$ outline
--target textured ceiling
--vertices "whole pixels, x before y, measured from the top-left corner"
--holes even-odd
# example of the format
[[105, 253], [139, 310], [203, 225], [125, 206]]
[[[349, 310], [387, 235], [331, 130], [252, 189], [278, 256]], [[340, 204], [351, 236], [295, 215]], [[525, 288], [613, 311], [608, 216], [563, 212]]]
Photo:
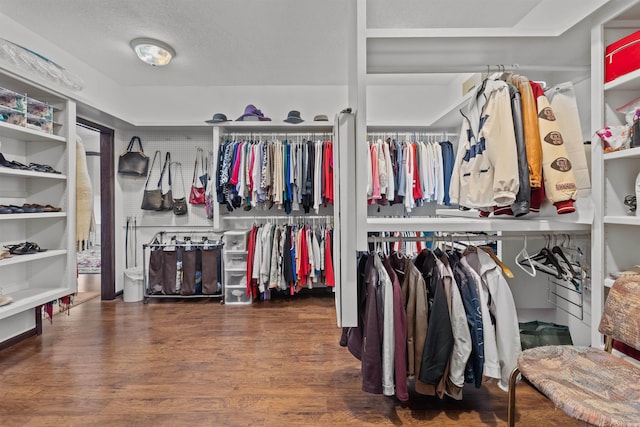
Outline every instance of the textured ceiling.
[[[121, 86], [158, 86], [347, 85], [348, 41], [355, 29], [349, 21], [349, 3], [357, 0], [100, 0], [0, 0], [0, 13], [35, 32], [102, 73]], [[439, 32], [458, 29], [491, 34], [506, 28], [518, 35], [517, 31], [563, 33], [608, 0], [429, 0], [405, 0], [398, 2], [383, 0], [367, 0], [369, 29], [395, 27], [429, 29], [437, 34], [435, 38], [416, 43], [416, 50], [403, 53], [400, 48], [414, 46], [410, 43], [373, 42], [369, 67], [380, 66], [393, 71], [393, 64], [401, 65], [421, 55], [415, 62], [419, 69], [428, 70], [420, 61], [434, 64], [463, 63], [477, 64], [542, 61], [552, 64], [556, 59], [581, 65], [588, 63], [588, 34], [582, 26], [576, 39], [584, 40], [584, 49], [572, 49], [572, 55], [565, 55], [557, 48], [548, 56], [554, 41], [528, 43], [525, 51], [520, 44], [523, 38], [504, 38], [490, 48], [491, 38], [456, 40], [437, 39]], [[128, 42], [137, 37], [157, 38], [171, 45], [178, 54], [169, 67], [153, 68], [138, 61]]]

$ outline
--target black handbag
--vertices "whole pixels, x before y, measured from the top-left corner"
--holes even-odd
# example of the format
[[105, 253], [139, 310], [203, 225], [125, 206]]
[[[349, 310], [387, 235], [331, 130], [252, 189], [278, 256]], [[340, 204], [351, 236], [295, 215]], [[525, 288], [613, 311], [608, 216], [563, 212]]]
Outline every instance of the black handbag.
[[[144, 153], [140, 138], [134, 135], [131, 139], [125, 152], [119, 156], [118, 169], [118, 173], [123, 175], [146, 176], [148, 172], [148, 164], [149, 157]], [[137, 140], [140, 150], [141, 151], [132, 151]]]
[[163, 166], [160, 179], [159, 186], [162, 190], [162, 181], [164, 177], [165, 171], [168, 173], [168, 182], [169, 190], [165, 193], [162, 194], [162, 201], [160, 210], [165, 211], [171, 211], [173, 207], [172, 183], [171, 170], [171, 157], [170, 152], [167, 152], [165, 158], [165, 162]]
[[638, 119], [633, 122], [632, 128], [631, 126], [631, 139], [630, 148], [640, 147], [640, 119]]
[[181, 178], [182, 186], [182, 193], [183, 197], [177, 198], [174, 197], [173, 202], [173, 213], [176, 215], [184, 215], [188, 213], [187, 201], [186, 200], [184, 180], [181, 163], [177, 162], [172, 163], [176, 168], [176, 177], [178, 173], [178, 167], [179, 169]]
[[154, 155], [150, 170], [146, 180], [144, 189], [143, 198], [141, 206], [141, 210], [150, 210], [157, 211], [161, 209], [162, 205], [162, 190], [160, 186], [162, 179], [162, 175], [158, 184], [158, 188], [151, 190], [147, 189], [149, 180], [152, 174], [153, 170], [156, 160], [160, 155], [160, 151], [158, 149]]

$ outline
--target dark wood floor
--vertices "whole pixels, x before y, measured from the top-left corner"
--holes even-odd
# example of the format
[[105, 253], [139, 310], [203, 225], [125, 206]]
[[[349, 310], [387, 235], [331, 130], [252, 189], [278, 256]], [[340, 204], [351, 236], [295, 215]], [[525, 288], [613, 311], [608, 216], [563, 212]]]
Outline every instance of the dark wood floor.
[[[359, 362], [338, 344], [340, 331], [335, 325], [335, 312], [332, 298], [305, 297], [288, 300], [276, 300], [247, 307], [224, 305], [211, 301], [151, 301], [147, 306], [141, 303], [105, 302], [95, 299], [73, 308], [70, 315], [55, 315], [53, 325], [45, 325], [43, 334], [0, 352], [0, 425], [5, 426], [283, 426], [382, 426], [423, 425], [446, 426], [506, 425], [507, 395], [494, 384], [487, 384], [480, 389], [466, 388], [463, 402], [415, 396], [408, 405], [401, 405], [396, 399], [361, 392]], [[518, 386], [518, 426], [557, 426], [578, 425], [527, 384]]]

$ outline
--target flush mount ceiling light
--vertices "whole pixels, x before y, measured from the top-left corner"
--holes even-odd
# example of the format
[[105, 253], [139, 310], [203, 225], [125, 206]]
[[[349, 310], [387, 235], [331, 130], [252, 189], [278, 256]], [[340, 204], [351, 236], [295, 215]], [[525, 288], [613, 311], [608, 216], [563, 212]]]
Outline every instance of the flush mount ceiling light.
[[138, 38], [131, 41], [130, 45], [136, 53], [140, 60], [153, 66], [163, 66], [168, 64], [176, 54], [172, 47], [160, 41], [148, 38]]

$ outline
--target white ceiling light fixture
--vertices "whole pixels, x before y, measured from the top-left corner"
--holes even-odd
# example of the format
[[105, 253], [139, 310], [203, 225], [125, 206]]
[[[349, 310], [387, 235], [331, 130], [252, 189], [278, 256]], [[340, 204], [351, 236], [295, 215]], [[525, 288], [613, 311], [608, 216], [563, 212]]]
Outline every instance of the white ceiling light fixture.
[[172, 47], [165, 43], [154, 39], [146, 38], [137, 38], [132, 40], [130, 44], [140, 60], [153, 66], [164, 66], [168, 64], [176, 54], [175, 50]]

